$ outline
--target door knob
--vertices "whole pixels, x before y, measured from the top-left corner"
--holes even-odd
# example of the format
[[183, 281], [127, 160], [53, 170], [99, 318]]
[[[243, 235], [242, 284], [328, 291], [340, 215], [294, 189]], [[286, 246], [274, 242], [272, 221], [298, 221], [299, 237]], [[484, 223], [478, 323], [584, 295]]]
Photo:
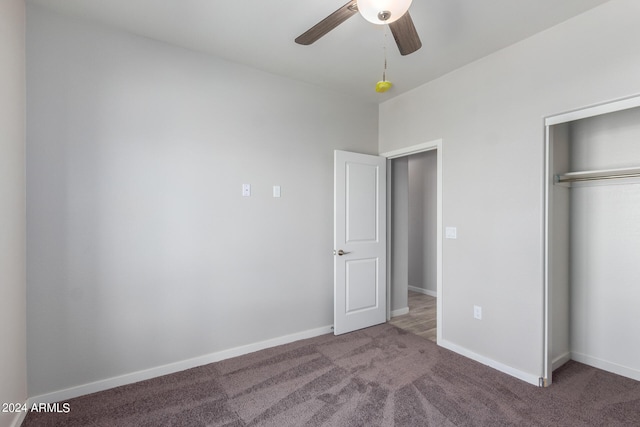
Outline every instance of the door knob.
[[339, 249], [337, 253], [340, 257], [341, 256], [351, 253], [352, 252], [346, 252], [341, 249], [340, 250]]

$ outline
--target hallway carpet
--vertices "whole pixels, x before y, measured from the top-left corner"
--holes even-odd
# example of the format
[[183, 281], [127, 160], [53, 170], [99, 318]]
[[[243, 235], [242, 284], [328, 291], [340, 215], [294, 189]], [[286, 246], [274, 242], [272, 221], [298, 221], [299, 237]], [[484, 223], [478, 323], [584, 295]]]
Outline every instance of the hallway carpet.
[[337, 337], [326, 335], [281, 346], [165, 376], [69, 400], [70, 413], [29, 413], [23, 426], [261, 426], [533, 426], [640, 426], [640, 382], [615, 375], [571, 361], [554, 373], [554, 384], [546, 389], [538, 388], [437, 346], [432, 342], [385, 324]]

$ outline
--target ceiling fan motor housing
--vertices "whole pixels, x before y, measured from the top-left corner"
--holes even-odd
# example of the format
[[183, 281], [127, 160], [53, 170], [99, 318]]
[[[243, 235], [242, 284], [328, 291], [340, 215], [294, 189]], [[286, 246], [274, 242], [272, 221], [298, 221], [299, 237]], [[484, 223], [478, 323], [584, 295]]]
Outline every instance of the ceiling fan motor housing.
[[357, 0], [357, 8], [361, 15], [368, 21], [378, 25], [387, 24], [394, 22], [403, 16], [409, 8], [413, 0]]

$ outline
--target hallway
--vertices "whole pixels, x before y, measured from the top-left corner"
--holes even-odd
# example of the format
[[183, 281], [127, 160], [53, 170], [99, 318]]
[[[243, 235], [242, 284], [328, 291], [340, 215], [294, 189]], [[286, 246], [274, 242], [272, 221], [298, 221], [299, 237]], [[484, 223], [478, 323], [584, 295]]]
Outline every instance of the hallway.
[[436, 342], [437, 321], [436, 310], [436, 298], [431, 296], [412, 291], [409, 291], [408, 296], [409, 313], [400, 316], [394, 317], [389, 321], [390, 324], [402, 329], [430, 340]]

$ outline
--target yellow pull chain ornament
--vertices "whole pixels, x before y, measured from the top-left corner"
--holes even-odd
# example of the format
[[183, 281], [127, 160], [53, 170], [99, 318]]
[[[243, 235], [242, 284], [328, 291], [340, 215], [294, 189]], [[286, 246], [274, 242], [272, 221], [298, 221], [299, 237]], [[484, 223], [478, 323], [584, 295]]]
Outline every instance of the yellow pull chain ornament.
[[378, 82], [377, 83], [375, 88], [376, 92], [381, 93], [383, 93], [390, 89], [392, 87], [392, 83], [388, 81], [383, 80]]

